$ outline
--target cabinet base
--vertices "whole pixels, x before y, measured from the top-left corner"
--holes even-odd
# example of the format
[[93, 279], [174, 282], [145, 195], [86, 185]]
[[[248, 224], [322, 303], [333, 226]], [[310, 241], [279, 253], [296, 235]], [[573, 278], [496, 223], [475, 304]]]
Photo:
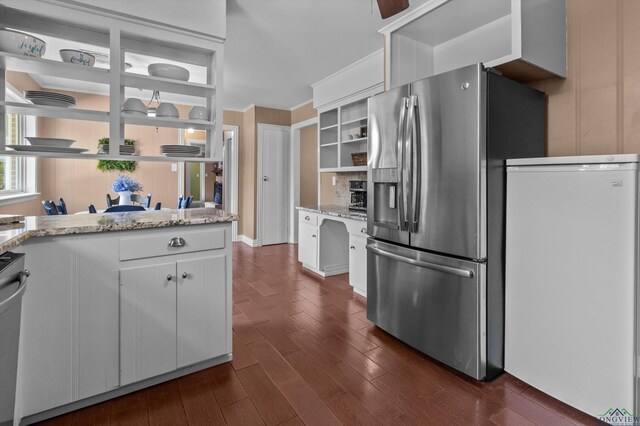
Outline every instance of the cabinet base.
[[316, 274], [324, 277], [341, 274], [349, 272], [348, 264], [344, 265], [333, 265], [325, 266], [323, 270], [318, 270], [303, 264], [303, 267]]
[[211, 367], [227, 362], [232, 361], [232, 354], [230, 353], [179, 369], [165, 374], [127, 385], [119, 387], [107, 392], [77, 401], [36, 414], [31, 415], [21, 419], [19, 425], [27, 425], [35, 423], [64, 414], [118, 397], [152, 386], [171, 380]]

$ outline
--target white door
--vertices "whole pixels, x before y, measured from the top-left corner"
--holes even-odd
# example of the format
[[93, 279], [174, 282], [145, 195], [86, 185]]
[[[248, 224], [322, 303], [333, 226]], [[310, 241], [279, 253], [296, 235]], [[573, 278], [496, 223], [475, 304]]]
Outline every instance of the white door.
[[314, 269], [318, 269], [318, 227], [309, 225], [304, 223], [299, 223], [298, 250], [298, 260], [306, 266]]
[[170, 262], [161, 264], [120, 270], [120, 358], [121, 366], [120, 385], [124, 385], [162, 374], [176, 369], [176, 263]]
[[219, 255], [177, 262], [177, 366], [180, 368], [224, 354], [226, 350], [227, 334], [226, 287], [226, 256]]
[[366, 238], [353, 235], [350, 235], [349, 240], [350, 251], [349, 256], [349, 280], [350, 284], [358, 294], [366, 295], [367, 289], [367, 257], [366, 246], [367, 242]]
[[290, 133], [290, 127], [258, 124], [258, 140], [259, 162], [258, 167], [259, 203], [260, 209], [258, 221], [258, 239], [264, 245], [286, 243], [288, 238], [288, 160]]

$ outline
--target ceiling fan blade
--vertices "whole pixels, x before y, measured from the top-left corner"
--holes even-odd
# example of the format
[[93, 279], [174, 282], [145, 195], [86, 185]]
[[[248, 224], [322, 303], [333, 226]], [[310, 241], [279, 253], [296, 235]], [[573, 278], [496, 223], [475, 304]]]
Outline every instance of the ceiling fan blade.
[[394, 15], [408, 8], [409, 6], [409, 0], [377, 0], [378, 5], [382, 19], [385, 19]]

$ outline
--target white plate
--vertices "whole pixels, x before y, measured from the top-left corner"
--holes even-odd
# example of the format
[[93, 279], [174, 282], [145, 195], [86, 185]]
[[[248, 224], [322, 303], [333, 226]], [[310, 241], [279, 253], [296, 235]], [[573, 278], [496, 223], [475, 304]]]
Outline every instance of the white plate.
[[48, 106], [62, 107], [67, 108], [74, 107], [75, 105], [74, 103], [70, 103], [65, 101], [52, 99], [43, 98], [39, 99], [35, 99], [31, 98], [32, 99], [28, 99], [35, 105]]
[[199, 153], [164, 153], [165, 156], [170, 157], [180, 157], [197, 158]]
[[29, 142], [31, 146], [46, 146], [64, 148], [69, 148], [72, 144], [76, 142], [75, 140], [67, 139], [52, 138], [30, 137], [24, 137]]
[[21, 145], [6, 145], [7, 148], [11, 148], [16, 151], [35, 152], [40, 152], [63, 153], [80, 153], [88, 151], [88, 149], [80, 148], [65, 148], [50, 146], [43, 146]]

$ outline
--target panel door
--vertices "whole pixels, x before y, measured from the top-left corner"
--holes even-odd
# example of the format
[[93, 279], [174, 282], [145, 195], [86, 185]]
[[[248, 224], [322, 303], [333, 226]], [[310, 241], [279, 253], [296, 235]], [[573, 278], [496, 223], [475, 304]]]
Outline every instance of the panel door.
[[260, 183], [262, 188], [261, 209], [262, 213], [261, 232], [263, 245], [286, 243], [288, 239], [288, 152], [290, 133], [289, 127], [277, 126], [259, 125], [259, 135], [261, 171]]
[[120, 359], [121, 365], [120, 384], [124, 385], [159, 375], [176, 369], [176, 266], [175, 262], [170, 262], [120, 270]]
[[227, 331], [227, 318], [226, 303], [227, 299], [226, 266], [226, 255], [219, 255], [181, 261], [177, 261], [177, 368], [183, 367], [221, 355], [226, 353]]
[[298, 260], [304, 265], [314, 269], [318, 269], [318, 227], [308, 225], [304, 223], [299, 223], [298, 250]]
[[366, 295], [367, 277], [367, 267], [366, 238], [350, 235], [349, 240], [349, 282], [356, 292], [362, 295]]

